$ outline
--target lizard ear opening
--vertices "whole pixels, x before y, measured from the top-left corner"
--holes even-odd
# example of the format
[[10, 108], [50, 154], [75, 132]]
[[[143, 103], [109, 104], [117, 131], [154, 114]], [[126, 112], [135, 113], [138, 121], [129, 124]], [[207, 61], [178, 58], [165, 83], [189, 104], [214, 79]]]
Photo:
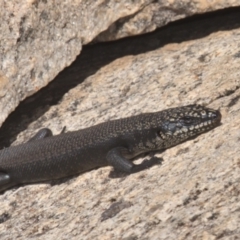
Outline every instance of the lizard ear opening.
[[162, 130], [158, 130], [157, 133], [157, 137], [161, 139], [162, 140], [164, 140], [166, 138], [165, 135]]

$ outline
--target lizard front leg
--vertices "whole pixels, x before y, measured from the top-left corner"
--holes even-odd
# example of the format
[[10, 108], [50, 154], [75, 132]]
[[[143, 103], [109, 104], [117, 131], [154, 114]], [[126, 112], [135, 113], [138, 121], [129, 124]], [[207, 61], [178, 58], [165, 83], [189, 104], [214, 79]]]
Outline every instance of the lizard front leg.
[[108, 152], [106, 158], [109, 164], [114, 167], [114, 169], [131, 174], [131, 173], [135, 173], [158, 164], [161, 163], [160, 159], [156, 157], [153, 157], [149, 160], [145, 160], [141, 163], [139, 164], [135, 164], [133, 163], [124, 156], [126, 156], [130, 155], [129, 150], [126, 148], [122, 147], [118, 147], [113, 149]]

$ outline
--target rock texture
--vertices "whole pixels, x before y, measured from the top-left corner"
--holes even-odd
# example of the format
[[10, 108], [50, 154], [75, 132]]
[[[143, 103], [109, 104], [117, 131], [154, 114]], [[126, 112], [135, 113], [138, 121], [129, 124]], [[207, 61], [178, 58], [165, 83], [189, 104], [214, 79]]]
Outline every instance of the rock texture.
[[0, 32], [0, 78], [1, 82], [0, 87], [0, 124], [2, 124], [10, 112], [24, 99], [49, 83], [59, 72], [72, 63], [80, 52], [83, 44], [86, 44], [95, 39], [95, 41], [104, 41], [149, 32], [174, 20], [195, 14], [239, 5], [239, 1], [235, 0], [221, 1], [207, 1], [199, 0], [194, 2], [189, 0], [175, 1], [165, 1], [143, 0], [133, 1], [125, 0], [119, 1], [111, 0], [85, 1], [81, 0], [69, 1], [60, 1], [57, 4], [53, 1], [41, 0], [20, 0], [7, 1], [5, 0], [0, 2], [1, 19]]
[[68, 92], [58, 104], [51, 107], [40, 117], [29, 125], [28, 129], [18, 137], [18, 142], [22, 142], [43, 126], [52, 128], [55, 133], [59, 133], [64, 125], [69, 131], [86, 127], [104, 121], [150, 111], [156, 111], [171, 107], [194, 103], [205, 104], [222, 112], [222, 125], [207, 133], [157, 155], [164, 159], [163, 164], [133, 175], [109, 178], [110, 167], [101, 168], [61, 182], [61, 184], [41, 184], [24, 186], [10, 190], [0, 196], [1, 205], [0, 214], [0, 239], [150, 239], [239, 239], [240, 207], [240, 146], [240, 73], [239, 69], [240, 59], [240, 27], [236, 29], [217, 31], [209, 35], [193, 40], [167, 44], [160, 48], [140, 54], [126, 56], [109, 63], [87, 78], [84, 82]]

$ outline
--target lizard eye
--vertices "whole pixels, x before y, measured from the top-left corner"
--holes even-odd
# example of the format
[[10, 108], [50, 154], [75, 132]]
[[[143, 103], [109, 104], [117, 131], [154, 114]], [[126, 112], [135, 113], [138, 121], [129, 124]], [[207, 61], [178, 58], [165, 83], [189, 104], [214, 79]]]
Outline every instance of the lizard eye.
[[183, 117], [180, 119], [183, 123], [187, 125], [191, 125], [193, 122], [193, 118], [189, 117], [190, 116], [187, 116]]

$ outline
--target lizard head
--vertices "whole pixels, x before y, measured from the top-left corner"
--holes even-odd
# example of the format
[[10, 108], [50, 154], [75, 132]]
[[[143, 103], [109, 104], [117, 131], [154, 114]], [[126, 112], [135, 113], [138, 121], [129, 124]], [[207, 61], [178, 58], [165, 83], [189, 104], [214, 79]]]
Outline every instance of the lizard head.
[[189, 105], [182, 107], [169, 109], [165, 111], [164, 117], [161, 124], [161, 129], [158, 133], [158, 136], [162, 139], [164, 143], [167, 147], [175, 145], [183, 141], [194, 137], [215, 127], [220, 124], [221, 119], [221, 115], [219, 111], [215, 110], [199, 105]]

